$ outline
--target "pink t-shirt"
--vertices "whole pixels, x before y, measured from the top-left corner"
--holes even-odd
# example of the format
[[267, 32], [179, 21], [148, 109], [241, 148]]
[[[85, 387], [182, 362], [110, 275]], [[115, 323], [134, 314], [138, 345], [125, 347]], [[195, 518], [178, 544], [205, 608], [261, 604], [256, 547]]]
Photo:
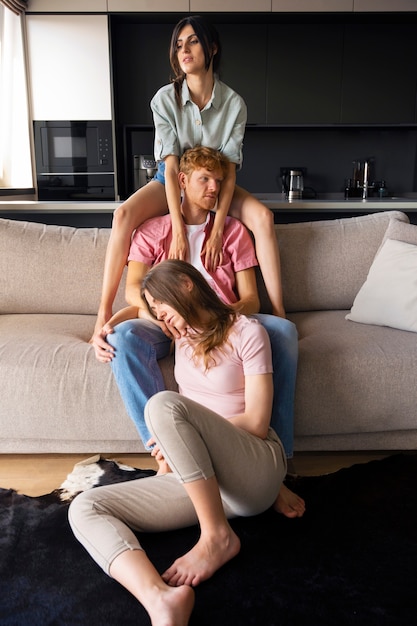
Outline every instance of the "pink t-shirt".
[[[213, 279], [212, 287], [223, 302], [230, 304], [235, 302], [239, 299], [236, 289], [235, 273], [258, 265], [252, 240], [247, 230], [239, 220], [228, 216], [225, 223], [222, 242], [223, 262], [214, 272], [209, 272]], [[147, 220], [136, 230], [132, 241], [128, 260], [141, 262], [151, 267], [164, 260], [168, 259], [168, 254], [172, 239], [172, 228], [171, 215], [167, 215]], [[214, 220], [214, 213], [210, 213], [208, 222], [205, 231], [205, 241], [210, 235]]]
[[245, 375], [257, 375], [273, 372], [270, 342], [267, 332], [256, 319], [239, 315], [229, 335], [229, 342], [224, 347], [224, 351], [217, 349], [212, 353], [216, 361], [216, 366], [212, 365], [206, 372], [202, 363], [193, 361], [192, 356], [192, 348], [185, 337], [176, 341], [175, 362], [175, 376], [181, 394], [196, 401], [226, 418], [242, 413], [245, 409]]

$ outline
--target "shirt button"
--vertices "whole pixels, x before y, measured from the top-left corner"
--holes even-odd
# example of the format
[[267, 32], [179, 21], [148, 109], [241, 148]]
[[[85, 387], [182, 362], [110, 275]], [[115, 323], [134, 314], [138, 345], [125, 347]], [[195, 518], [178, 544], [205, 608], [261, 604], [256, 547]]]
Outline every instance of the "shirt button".
[[201, 125], [201, 121], [197, 119], [196, 122], [197, 125]]

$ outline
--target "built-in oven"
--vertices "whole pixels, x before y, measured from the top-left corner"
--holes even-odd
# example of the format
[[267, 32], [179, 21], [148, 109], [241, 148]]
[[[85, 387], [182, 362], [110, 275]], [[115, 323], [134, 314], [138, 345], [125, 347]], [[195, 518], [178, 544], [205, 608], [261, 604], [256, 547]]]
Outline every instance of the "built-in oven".
[[112, 125], [110, 120], [82, 121], [34, 121], [34, 132], [35, 157], [38, 193], [38, 200], [115, 200], [115, 177], [113, 153]]

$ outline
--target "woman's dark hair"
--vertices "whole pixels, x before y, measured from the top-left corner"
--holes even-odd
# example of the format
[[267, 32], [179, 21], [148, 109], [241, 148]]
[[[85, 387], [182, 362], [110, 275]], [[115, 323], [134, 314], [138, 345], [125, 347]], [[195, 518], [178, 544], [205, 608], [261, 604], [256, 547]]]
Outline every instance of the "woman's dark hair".
[[[147, 273], [142, 282], [141, 289], [142, 298], [146, 290], [156, 300], [167, 304], [176, 310], [191, 328], [197, 331], [189, 337], [194, 349], [194, 358], [202, 359], [207, 369], [214, 361], [210, 356], [210, 352], [216, 348], [221, 348], [227, 340], [230, 329], [236, 319], [236, 312], [230, 307], [223, 303], [199, 271], [190, 264], [180, 260], [166, 260], [156, 265]], [[200, 317], [202, 309], [209, 314], [204, 320]], [[190, 280], [193, 286], [191, 291], [188, 287]]]
[[205, 59], [205, 66], [207, 71], [213, 61], [213, 70], [216, 74], [219, 69], [221, 58], [221, 45], [219, 35], [215, 27], [200, 15], [195, 16], [189, 16], [182, 19], [178, 22], [173, 31], [171, 39], [169, 56], [172, 69], [174, 73], [173, 80], [177, 104], [181, 107], [181, 88], [185, 76], [180, 67], [177, 54], [177, 44], [180, 32], [185, 26], [189, 25], [193, 28], [196, 35], [203, 48]]

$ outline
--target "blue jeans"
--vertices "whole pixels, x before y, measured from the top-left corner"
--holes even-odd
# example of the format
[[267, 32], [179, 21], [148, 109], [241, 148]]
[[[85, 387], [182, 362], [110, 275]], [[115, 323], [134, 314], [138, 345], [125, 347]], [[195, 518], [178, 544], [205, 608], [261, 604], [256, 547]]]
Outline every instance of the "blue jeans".
[[[113, 333], [106, 338], [116, 351], [111, 366], [128, 414], [134, 423], [144, 444], [152, 437], [145, 423], [144, 412], [146, 401], [156, 393], [165, 389], [164, 381], [157, 361], [169, 354], [171, 342], [155, 324], [146, 320], [134, 319], [122, 323], [116, 326]], [[273, 365], [274, 396], [271, 420], [271, 426], [277, 433], [283, 445], [288, 458], [293, 457], [293, 412], [298, 353], [298, 337], [295, 325], [288, 320], [265, 314], [254, 315], [267, 331], [271, 342]]]

